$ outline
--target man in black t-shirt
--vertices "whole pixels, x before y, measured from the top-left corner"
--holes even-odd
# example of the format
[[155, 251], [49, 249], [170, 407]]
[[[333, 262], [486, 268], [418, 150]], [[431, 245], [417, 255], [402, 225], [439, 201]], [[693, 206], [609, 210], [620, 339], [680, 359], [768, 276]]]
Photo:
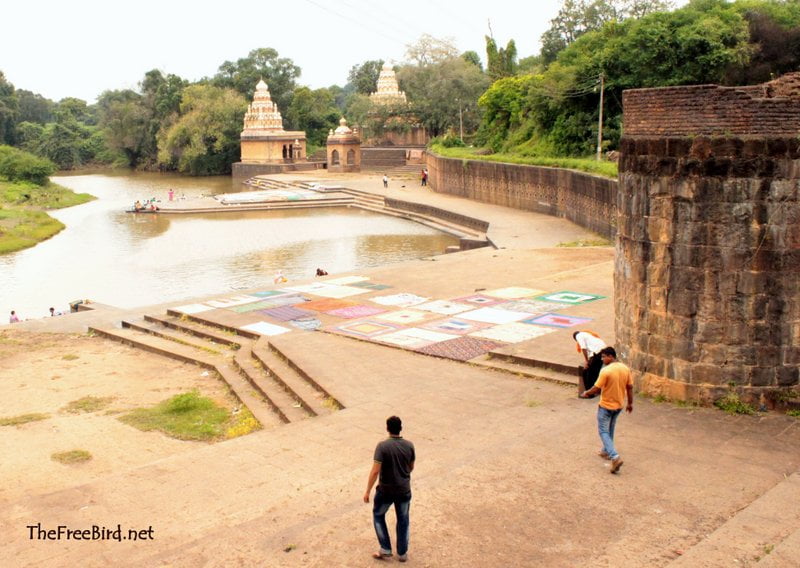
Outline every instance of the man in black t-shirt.
[[375, 450], [373, 466], [370, 472], [366, 491], [363, 498], [365, 503], [369, 503], [371, 489], [377, 480], [379, 480], [374, 499], [373, 512], [373, 522], [380, 547], [379, 552], [372, 554], [374, 558], [383, 560], [392, 556], [391, 540], [385, 520], [385, 516], [390, 506], [394, 505], [397, 518], [397, 545], [398, 559], [402, 562], [406, 562], [409, 539], [409, 513], [411, 497], [410, 476], [415, 464], [415, 452], [414, 445], [400, 436], [402, 421], [398, 416], [392, 416], [387, 419], [387, 427], [390, 437], [378, 444]]

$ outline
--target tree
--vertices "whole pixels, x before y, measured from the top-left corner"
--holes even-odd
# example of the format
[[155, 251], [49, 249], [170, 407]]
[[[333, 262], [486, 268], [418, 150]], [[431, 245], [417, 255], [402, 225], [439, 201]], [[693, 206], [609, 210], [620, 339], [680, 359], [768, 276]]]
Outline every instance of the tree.
[[261, 48], [250, 51], [246, 58], [241, 58], [234, 62], [227, 61], [222, 64], [212, 81], [215, 86], [235, 89], [248, 100], [252, 99], [258, 80], [263, 79], [268, 85], [272, 99], [283, 113], [288, 109], [297, 80], [301, 73], [301, 69], [289, 58], [281, 58], [276, 50], [271, 48]]
[[516, 60], [517, 52], [514, 40], [509, 41], [506, 48], [498, 48], [493, 37], [485, 36], [487, 56], [487, 72], [491, 80], [495, 81], [501, 78], [511, 76], [515, 74], [517, 65]]
[[560, 52], [579, 37], [587, 32], [600, 29], [605, 23], [612, 21], [621, 21], [628, 18], [641, 18], [651, 13], [666, 11], [670, 9], [673, 3], [668, 0], [564, 0], [557, 16], [550, 23], [550, 27], [541, 37], [541, 55], [545, 64], [551, 63]]
[[19, 122], [31, 122], [40, 124], [44, 124], [52, 120], [54, 111], [56, 104], [52, 101], [39, 94], [35, 94], [30, 91], [20, 89], [16, 91], [18, 99], [18, 118]]
[[458, 50], [451, 39], [438, 39], [428, 34], [423, 34], [417, 42], [406, 46], [406, 59], [419, 66], [423, 66], [441, 63], [458, 57]]
[[211, 85], [195, 84], [184, 89], [180, 107], [181, 117], [167, 129], [160, 132], [158, 138], [158, 156], [160, 164], [168, 169], [176, 169], [181, 172], [193, 175], [209, 175], [230, 173], [232, 163], [239, 160], [240, 145], [239, 137], [248, 103], [241, 94], [231, 89], [225, 89]]
[[17, 121], [18, 103], [14, 85], [7, 81], [2, 71], [0, 71], [0, 144], [11, 144], [14, 142], [15, 126]]
[[322, 89], [312, 90], [307, 87], [300, 87], [295, 90], [292, 102], [286, 114], [286, 119], [291, 129], [305, 130], [309, 146], [320, 147], [325, 145], [329, 130], [336, 127], [341, 114], [335, 103], [334, 98], [328, 89]]
[[477, 100], [481, 93], [488, 87], [489, 81], [479, 68], [456, 55], [448, 59], [420, 66], [410, 65], [402, 66], [397, 75], [400, 86], [407, 94], [411, 110], [432, 135], [444, 134], [449, 128], [459, 128], [459, 113], [465, 130], [469, 132], [475, 129], [478, 123], [478, 113]]
[[369, 60], [359, 65], [354, 65], [350, 70], [348, 74], [348, 83], [345, 90], [349, 87], [356, 93], [367, 95], [376, 91], [378, 78], [384, 62], [383, 60]]
[[106, 146], [110, 149], [121, 153], [125, 155], [128, 166], [133, 167], [138, 165], [142, 157], [149, 126], [151, 115], [144, 103], [143, 96], [129, 89], [118, 91], [105, 91], [99, 96], [97, 104], [100, 116], [100, 125], [102, 129]]
[[483, 69], [482, 63], [480, 57], [477, 52], [473, 51], [474, 50], [469, 50], [462, 53], [461, 57], [466, 61], [476, 66], [482, 71]]

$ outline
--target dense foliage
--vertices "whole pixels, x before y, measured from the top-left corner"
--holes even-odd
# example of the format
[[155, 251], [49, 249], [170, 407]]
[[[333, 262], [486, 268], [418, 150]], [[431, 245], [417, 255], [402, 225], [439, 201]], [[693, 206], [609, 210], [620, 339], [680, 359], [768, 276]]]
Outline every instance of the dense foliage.
[[[800, 62], [800, 50], [794, 47], [800, 39], [800, 3], [757, 0], [742, 0], [730, 3], [720, 0], [692, 0], [683, 8], [669, 12], [648, 12], [647, 6], [639, 7], [644, 16], [605, 20], [597, 29], [580, 32], [563, 47], [552, 62], [535, 73], [497, 80], [479, 99], [484, 114], [477, 140], [497, 151], [510, 151], [529, 156], [580, 156], [593, 154], [597, 138], [600, 75], [603, 75], [605, 90], [603, 136], [605, 148], [616, 148], [621, 133], [622, 90], [633, 88], [712, 83], [733, 85], [761, 82], [788, 70], [797, 69]], [[580, 2], [564, 2], [573, 6]]]

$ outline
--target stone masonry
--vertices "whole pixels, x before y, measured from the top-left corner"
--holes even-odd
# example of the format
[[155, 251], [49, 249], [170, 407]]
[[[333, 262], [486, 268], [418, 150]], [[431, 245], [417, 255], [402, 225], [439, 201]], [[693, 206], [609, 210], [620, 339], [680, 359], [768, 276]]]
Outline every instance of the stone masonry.
[[616, 334], [621, 353], [637, 372], [639, 389], [677, 399], [713, 400], [733, 388], [747, 399], [764, 401], [782, 387], [797, 386], [800, 361], [800, 208], [798, 204], [800, 169], [800, 74], [790, 74], [767, 84], [741, 88], [728, 88], [711, 85], [633, 90], [624, 92], [624, 133], [621, 149], [615, 282]]

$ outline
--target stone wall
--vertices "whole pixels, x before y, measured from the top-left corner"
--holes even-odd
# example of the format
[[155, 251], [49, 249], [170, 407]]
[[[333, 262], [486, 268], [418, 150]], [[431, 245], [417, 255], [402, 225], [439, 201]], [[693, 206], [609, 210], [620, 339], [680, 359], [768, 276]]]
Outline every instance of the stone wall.
[[[762, 401], [784, 387], [797, 386], [800, 363], [800, 178], [800, 100], [798, 96], [796, 74], [765, 85], [734, 90], [711, 86], [637, 90], [624, 93], [624, 136], [621, 142], [619, 213], [615, 277], [616, 335], [622, 356], [637, 373], [638, 387], [644, 391], [677, 399], [713, 400], [733, 388], [748, 399]], [[704, 109], [701, 123], [695, 120], [697, 109]]]
[[456, 195], [479, 201], [563, 217], [608, 238], [613, 238], [615, 234], [617, 181], [571, 170], [471, 160], [445, 158], [428, 153], [426, 159], [429, 175], [428, 183], [434, 191]]

